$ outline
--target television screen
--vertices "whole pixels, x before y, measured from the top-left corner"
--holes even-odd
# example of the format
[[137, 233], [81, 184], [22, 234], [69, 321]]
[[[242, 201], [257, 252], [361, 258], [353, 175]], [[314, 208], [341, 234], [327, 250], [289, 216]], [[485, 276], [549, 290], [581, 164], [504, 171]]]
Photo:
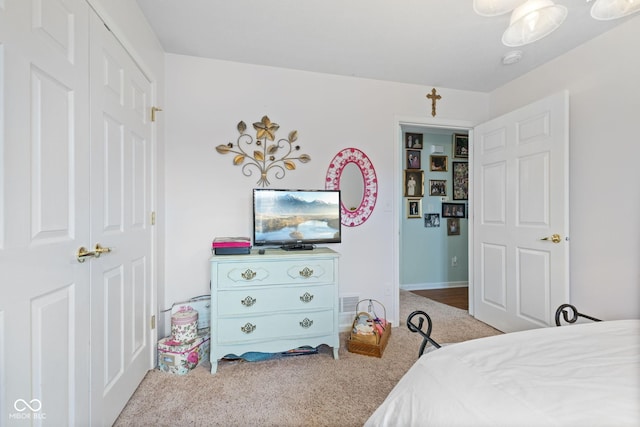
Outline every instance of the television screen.
[[285, 249], [312, 249], [315, 244], [341, 242], [341, 203], [339, 190], [289, 190], [267, 189], [253, 189], [253, 240], [255, 246], [270, 245], [276, 245], [281, 246]]

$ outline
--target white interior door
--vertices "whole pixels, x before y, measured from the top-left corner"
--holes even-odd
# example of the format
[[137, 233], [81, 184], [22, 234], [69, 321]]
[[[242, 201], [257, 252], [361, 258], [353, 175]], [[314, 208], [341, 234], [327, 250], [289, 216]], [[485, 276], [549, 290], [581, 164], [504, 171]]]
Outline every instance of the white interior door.
[[568, 146], [568, 93], [562, 92], [492, 120], [475, 128], [473, 156], [474, 217], [473, 256], [474, 304], [476, 317], [502, 331], [507, 332], [551, 325], [555, 309], [561, 304], [569, 301]]
[[151, 200], [151, 131], [150, 114], [151, 84], [114, 36], [96, 16], [92, 14], [91, 21], [91, 162], [91, 238], [94, 245], [98, 243], [111, 250], [92, 261], [91, 326], [91, 344], [92, 354], [91, 379], [92, 423], [96, 425], [111, 425], [152, 365], [155, 338], [151, 337], [152, 263]]
[[0, 203], [0, 425], [89, 425], [89, 288], [90, 262], [79, 263], [74, 254], [80, 246], [89, 246], [89, 158], [88, 7], [83, 0], [0, 0]]

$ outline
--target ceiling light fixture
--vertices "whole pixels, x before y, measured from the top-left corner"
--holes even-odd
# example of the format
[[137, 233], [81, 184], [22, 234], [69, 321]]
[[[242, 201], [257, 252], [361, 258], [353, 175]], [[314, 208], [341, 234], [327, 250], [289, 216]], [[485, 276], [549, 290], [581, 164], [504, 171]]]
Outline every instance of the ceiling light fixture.
[[596, 0], [591, 9], [591, 16], [597, 20], [611, 20], [620, 18], [631, 14], [640, 11], [640, 0]]
[[474, 10], [477, 14], [482, 16], [491, 17], [501, 15], [511, 11], [525, 0], [473, 0], [473, 6]]
[[525, 45], [541, 39], [557, 29], [564, 21], [568, 12], [566, 6], [556, 5], [550, 0], [527, 0], [525, 3], [515, 8], [512, 13], [509, 26], [503, 35], [502, 42], [507, 46], [513, 47]]
[[[567, 15], [567, 7], [555, 4], [550, 0], [473, 0], [473, 9], [477, 14], [488, 17], [501, 15], [513, 10], [510, 20], [510, 25], [503, 34], [502, 41], [506, 46], [513, 47], [525, 45], [536, 41], [548, 35], [560, 26], [564, 21]], [[591, 10], [591, 16], [597, 20], [611, 20], [621, 18], [640, 11], [640, 0], [595, 0]]]

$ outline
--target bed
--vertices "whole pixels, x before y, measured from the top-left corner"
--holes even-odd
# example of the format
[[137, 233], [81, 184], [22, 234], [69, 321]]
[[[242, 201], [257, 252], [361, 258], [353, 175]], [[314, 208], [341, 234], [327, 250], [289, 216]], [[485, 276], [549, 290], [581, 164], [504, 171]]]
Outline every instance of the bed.
[[420, 357], [366, 422], [365, 427], [392, 426], [510, 426], [640, 426], [640, 320], [618, 320], [576, 324], [504, 334], [440, 347], [434, 341], [431, 350]]

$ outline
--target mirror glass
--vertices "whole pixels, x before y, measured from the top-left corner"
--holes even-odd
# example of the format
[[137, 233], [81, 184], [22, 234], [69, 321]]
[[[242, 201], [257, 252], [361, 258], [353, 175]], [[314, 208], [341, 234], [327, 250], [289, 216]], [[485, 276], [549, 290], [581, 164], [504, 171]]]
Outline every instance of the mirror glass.
[[325, 187], [329, 189], [340, 189], [342, 201], [342, 224], [351, 227], [360, 225], [368, 219], [372, 212], [377, 200], [377, 178], [371, 161], [363, 152], [355, 148], [346, 148], [339, 152], [333, 159], [328, 168]]
[[348, 211], [354, 211], [358, 209], [362, 201], [364, 193], [364, 185], [363, 176], [358, 166], [354, 163], [347, 163], [343, 169], [342, 173], [339, 180], [339, 185], [341, 192], [341, 199], [344, 206]]

